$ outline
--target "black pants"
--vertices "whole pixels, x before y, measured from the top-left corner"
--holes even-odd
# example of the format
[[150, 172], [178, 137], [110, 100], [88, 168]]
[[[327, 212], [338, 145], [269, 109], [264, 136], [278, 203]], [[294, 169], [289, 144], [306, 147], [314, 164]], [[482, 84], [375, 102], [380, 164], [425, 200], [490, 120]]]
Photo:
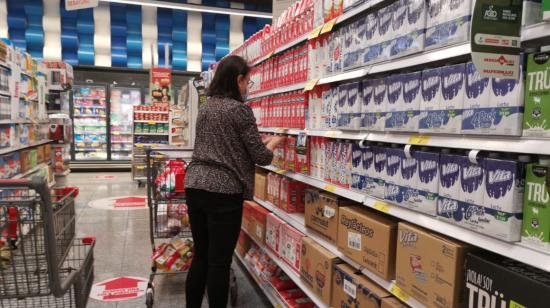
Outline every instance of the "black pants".
[[195, 254], [188, 275], [186, 285], [186, 308], [200, 308], [206, 287], [208, 292], [209, 308], [226, 308], [228, 300], [230, 268], [233, 254], [239, 235], [241, 226], [243, 194], [224, 194], [195, 189], [187, 189], [186, 191], [190, 222], [195, 246]]

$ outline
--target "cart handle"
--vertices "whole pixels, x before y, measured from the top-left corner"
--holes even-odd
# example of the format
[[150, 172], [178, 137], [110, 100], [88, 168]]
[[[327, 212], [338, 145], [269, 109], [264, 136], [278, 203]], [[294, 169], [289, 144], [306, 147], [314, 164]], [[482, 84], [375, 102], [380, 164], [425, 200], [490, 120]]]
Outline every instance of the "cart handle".
[[21, 185], [25, 186], [29, 186], [31, 185], [31, 181], [27, 179], [0, 179], [0, 186], [3, 187], [20, 187]]

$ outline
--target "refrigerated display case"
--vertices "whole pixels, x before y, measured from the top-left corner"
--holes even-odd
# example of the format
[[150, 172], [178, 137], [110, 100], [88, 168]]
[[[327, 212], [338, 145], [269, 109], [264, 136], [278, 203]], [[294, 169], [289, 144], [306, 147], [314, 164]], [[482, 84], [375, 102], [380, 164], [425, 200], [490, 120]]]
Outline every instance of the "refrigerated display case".
[[111, 160], [131, 160], [131, 156], [133, 143], [132, 132], [133, 134], [133, 107], [142, 104], [142, 95], [141, 88], [123, 87], [112, 87], [110, 91], [110, 116]]
[[79, 161], [84, 161], [97, 160], [102, 161], [108, 159], [107, 116], [108, 112], [107, 95], [107, 87], [100, 85], [75, 85], [73, 93], [72, 113], [74, 124], [74, 160]]

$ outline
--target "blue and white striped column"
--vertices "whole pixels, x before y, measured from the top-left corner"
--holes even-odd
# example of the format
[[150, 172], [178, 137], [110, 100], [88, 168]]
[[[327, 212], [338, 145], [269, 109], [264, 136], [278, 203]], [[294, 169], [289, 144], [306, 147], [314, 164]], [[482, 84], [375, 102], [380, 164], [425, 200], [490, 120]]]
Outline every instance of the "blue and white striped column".
[[79, 43], [77, 52], [78, 60], [78, 65], [94, 65], [95, 62], [94, 57], [94, 24], [93, 9], [89, 8], [87, 9], [82, 9], [77, 11], [77, 30]]
[[62, 61], [61, 31], [60, 8], [60, 0], [49, 0], [44, 2], [44, 13], [43, 20], [44, 38], [44, 42], [43, 55], [45, 60], [56, 61]]
[[[163, 67], [168, 67], [171, 65], [172, 53], [172, 41], [173, 25], [172, 10], [163, 8], [159, 8], [157, 11], [157, 17], [158, 39], [157, 38], [158, 46], [158, 66]], [[168, 48], [168, 63], [166, 63], [166, 48]]]
[[157, 37], [158, 33], [157, 22], [157, 8], [144, 6], [141, 8], [142, 12], [142, 42], [143, 40], [142, 56], [143, 68], [148, 69], [154, 66], [158, 61], [158, 54]]
[[65, 10], [65, 1], [60, 1], [61, 5], [61, 37], [62, 55], [62, 59], [72, 65], [78, 65], [78, 48], [79, 44], [78, 40], [77, 23], [77, 19], [78, 15], [77, 11], [69, 11]]
[[7, 19], [8, 27], [8, 35], [13, 44], [21, 49], [26, 50], [27, 45], [26, 42], [25, 35], [27, 24], [24, 7], [24, 2], [20, 0], [7, 0], [7, 9], [8, 15]]
[[0, 0], [0, 38], [8, 38], [8, 32], [7, 13], [8, 15], [7, 8], [7, 4], [6, 0]]
[[[188, 32], [187, 49], [188, 62], [187, 69], [189, 71], [200, 72], [202, 67], [202, 24], [202, 14], [195, 12], [188, 12], [187, 25]], [[201, 4], [201, 0], [189, 0], [188, 3]]]
[[172, 69], [177, 70], [187, 70], [187, 42], [188, 38], [187, 29], [187, 12], [179, 10], [174, 10], [173, 13], [172, 43]]
[[[240, 46], [244, 42], [243, 27], [243, 16], [232, 15], [228, 18], [230, 19], [229, 42], [229, 50], [231, 51]], [[240, 9], [244, 9], [244, 4], [239, 2], [230, 2], [231, 8]]]
[[128, 5], [126, 13], [127, 35], [126, 39], [127, 53], [127, 68], [142, 68], [142, 29], [141, 7], [134, 5]]
[[95, 66], [111, 67], [111, 26], [110, 7], [109, 3], [100, 2], [98, 6], [94, 8], [94, 52], [95, 56], [94, 61]]
[[24, 9], [27, 21], [27, 26], [25, 30], [25, 37], [27, 48], [27, 52], [31, 53], [31, 56], [37, 59], [43, 59], [44, 35], [42, 22], [43, 10], [42, 0], [27, 0], [21, 2], [24, 2]]

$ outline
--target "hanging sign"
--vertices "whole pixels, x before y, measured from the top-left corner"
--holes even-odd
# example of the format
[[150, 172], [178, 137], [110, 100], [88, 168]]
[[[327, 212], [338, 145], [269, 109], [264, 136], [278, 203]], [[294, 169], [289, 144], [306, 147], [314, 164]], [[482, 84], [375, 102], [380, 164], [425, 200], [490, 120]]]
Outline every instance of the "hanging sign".
[[154, 106], [158, 106], [167, 107], [172, 104], [172, 82], [171, 69], [167, 68], [160, 68], [156, 67], [151, 69], [151, 83], [150, 87], [151, 91], [151, 100]]
[[522, 0], [476, 0], [471, 27], [471, 42], [472, 60], [477, 70], [481, 76], [488, 77], [515, 79], [519, 78], [520, 59], [522, 4]]
[[97, 7], [98, 5], [99, 0], [65, 0], [65, 9], [68, 11], [81, 9], [92, 8]]

